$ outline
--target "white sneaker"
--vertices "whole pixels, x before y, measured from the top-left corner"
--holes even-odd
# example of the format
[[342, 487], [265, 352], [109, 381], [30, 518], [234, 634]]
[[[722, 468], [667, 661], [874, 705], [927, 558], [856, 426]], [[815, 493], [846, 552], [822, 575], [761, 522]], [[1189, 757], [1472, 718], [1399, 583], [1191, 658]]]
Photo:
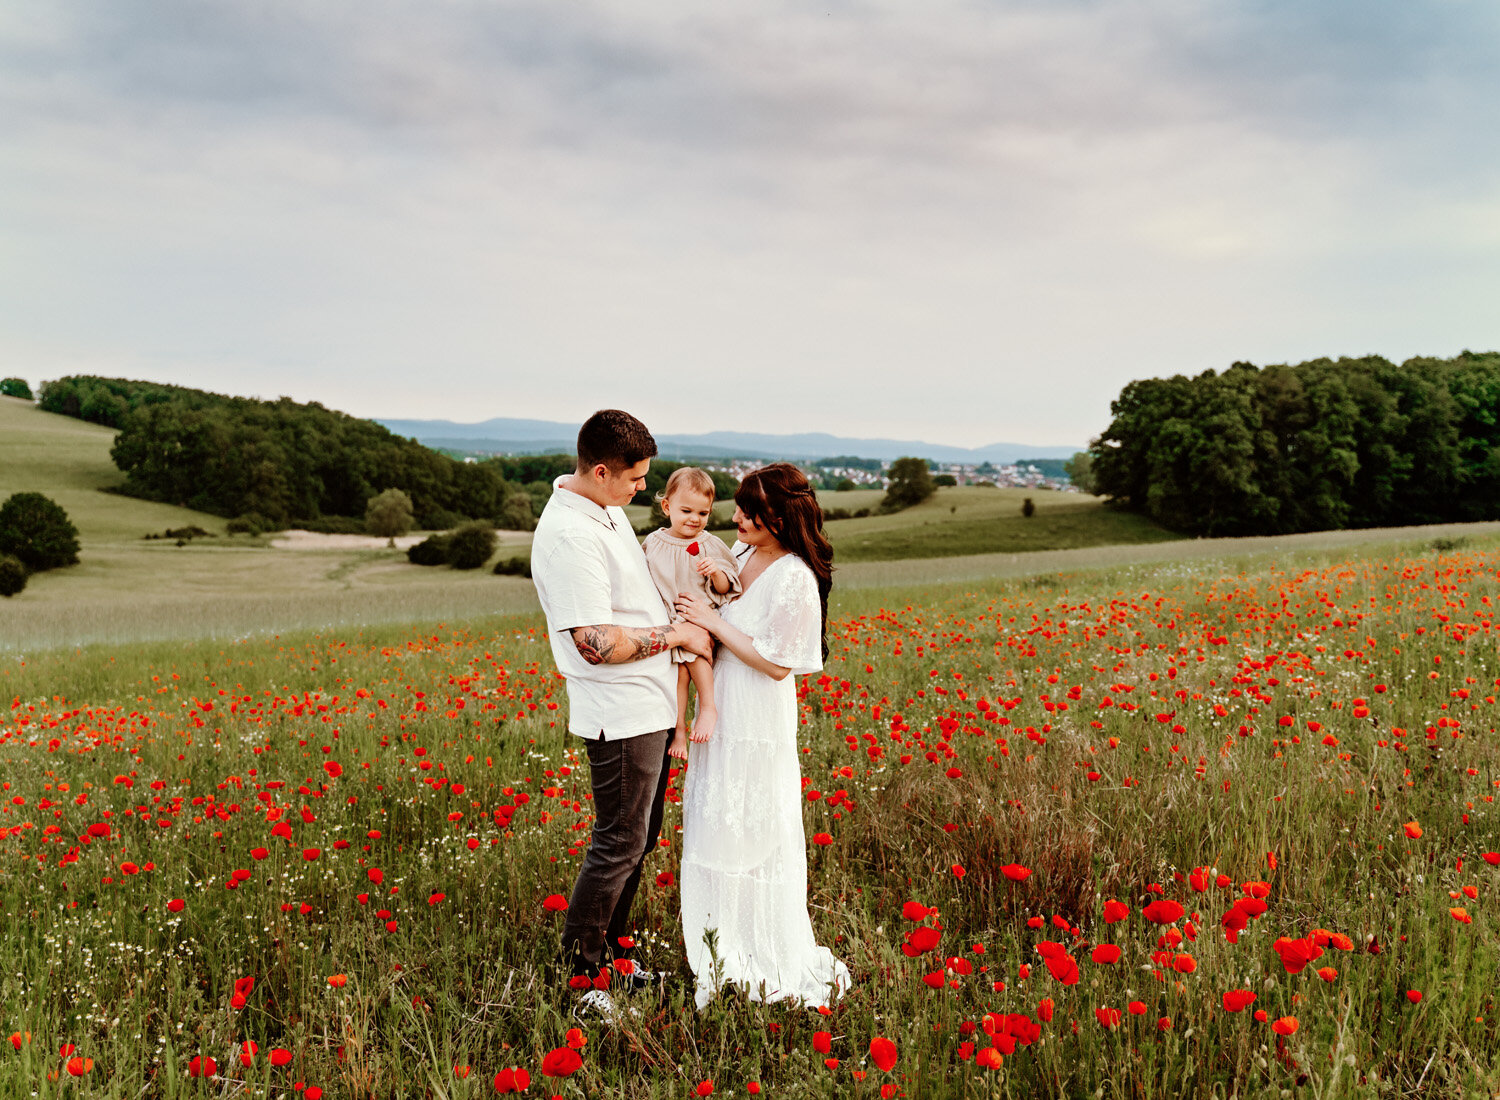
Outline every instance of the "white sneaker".
[[615, 1023], [622, 1019], [638, 1015], [638, 1011], [632, 1007], [621, 1008], [607, 991], [595, 989], [581, 995], [573, 1008], [573, 1017], [583, 1020], [591, 1017], [600, 1019], [607, 1023]]

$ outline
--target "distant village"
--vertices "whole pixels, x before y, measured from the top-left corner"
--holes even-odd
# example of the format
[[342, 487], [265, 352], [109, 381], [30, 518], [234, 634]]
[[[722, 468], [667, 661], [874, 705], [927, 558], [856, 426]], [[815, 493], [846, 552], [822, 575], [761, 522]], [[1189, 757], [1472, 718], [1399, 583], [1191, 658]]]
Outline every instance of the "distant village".
[[[928, 464], [934, 478], [951, 477], [955, 485], [989, 485], [1002, 488], [1022, 488], [1078, 491], [1061, 471], [1062, 462], [1047, 461], [1048, 470], [1028, 462], [1000, 465], [987, 462], [977, 464], [939, 463]], [[853, 483], [844, 488], [885, 489], [889, 487], [887, 472], [891, 463], [868, 460], [859, 466], [797, 463], [826, 489], [836, 489], [843, 482]], [[736, 459], [723, 464], [703, 463], [706, 468], [726, 471], [738, 480], [764, 463], [759, 460]]]

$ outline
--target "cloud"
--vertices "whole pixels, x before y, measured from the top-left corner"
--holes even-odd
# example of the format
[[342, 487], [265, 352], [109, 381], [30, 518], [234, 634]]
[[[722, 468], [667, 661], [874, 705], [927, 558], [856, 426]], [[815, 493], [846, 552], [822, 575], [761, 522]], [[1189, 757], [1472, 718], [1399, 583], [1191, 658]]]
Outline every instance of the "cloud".
[[[0, 352], [59, 369], [105, 366], [245, 392], [292, 392], [365, 414], [491, 412], [570, 417], [599, 389], [646, 393], [664, 418], [703, 421], [702, 379], [751, 379], [766, 394], [735, 403], [737, 413], [800, 428], [931, 432], [974, 443], [1025, 431], [1038, 442], [1086, 438], [1104, 425], [1108, 401], [1131, 376], [1223, 366], [1233, 359], [1384, 351], [1395, 356], [1494, 344], [1495, 263], [1477, 242], [1493, 240], [1497, 148], [1487, 113], [1500, 88], [1492, 57], [1500, 19], [1492, 5], [1170, 0], [802, 4], [372, 2], [117, 5], [99, 0], [0, 14], [0, 184], [6, 187]], [[539, 375], [573, 380], [565, 395], [525, 384]]]

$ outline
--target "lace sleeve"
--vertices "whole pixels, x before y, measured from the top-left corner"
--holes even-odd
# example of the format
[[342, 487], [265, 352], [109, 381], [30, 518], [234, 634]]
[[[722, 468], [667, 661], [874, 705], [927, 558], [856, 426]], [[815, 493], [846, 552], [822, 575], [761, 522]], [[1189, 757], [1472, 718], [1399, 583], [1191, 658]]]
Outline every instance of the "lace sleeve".
[[771, 575], [762, 577], [760, 583], [771, 582], [765, 628], [752, 639], [756, 651], [768, 661], [790, 669], [793, 675], [801, 675], [821, 670], [821, 609], [815, 576], [800, 559], [794, 559]]

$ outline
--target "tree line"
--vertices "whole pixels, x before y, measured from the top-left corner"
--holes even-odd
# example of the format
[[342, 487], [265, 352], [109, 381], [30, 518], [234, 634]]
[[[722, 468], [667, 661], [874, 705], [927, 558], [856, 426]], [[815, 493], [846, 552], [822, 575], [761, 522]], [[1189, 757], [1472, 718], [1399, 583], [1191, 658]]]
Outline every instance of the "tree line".
[[110, 455], [125, 476], [124, 493], [229, 517], [258, 516], [274, 525], [329, 516], [364, 517], [369, 500], [386, 489], [400, 489], [410, 497], [416, 523], [425, 528], [451, 527], [467, 518], [487, 519], [507, 528], [531, 526], [531, 499], [492, 465], [460, 462], [396, 435], [380, 425], [311, 403], [231, 397], [183, 387], [89, 376], [71, 376], [42, 384], [40, 408], [119, 429]]
[[1331, 529], [1500, 519], [1500, 353], [1464, 353], [1450, 359], [1414, 358], [1397, 365], [1380, 357], [1325, 359], [1261, 368], [1239, 361], [1223, 372], [1130, 382], [1112, 404], [1113, 421], [1088, 451], [1094, 491], [1184, 534], [1215, 536], [1260, 535]]

